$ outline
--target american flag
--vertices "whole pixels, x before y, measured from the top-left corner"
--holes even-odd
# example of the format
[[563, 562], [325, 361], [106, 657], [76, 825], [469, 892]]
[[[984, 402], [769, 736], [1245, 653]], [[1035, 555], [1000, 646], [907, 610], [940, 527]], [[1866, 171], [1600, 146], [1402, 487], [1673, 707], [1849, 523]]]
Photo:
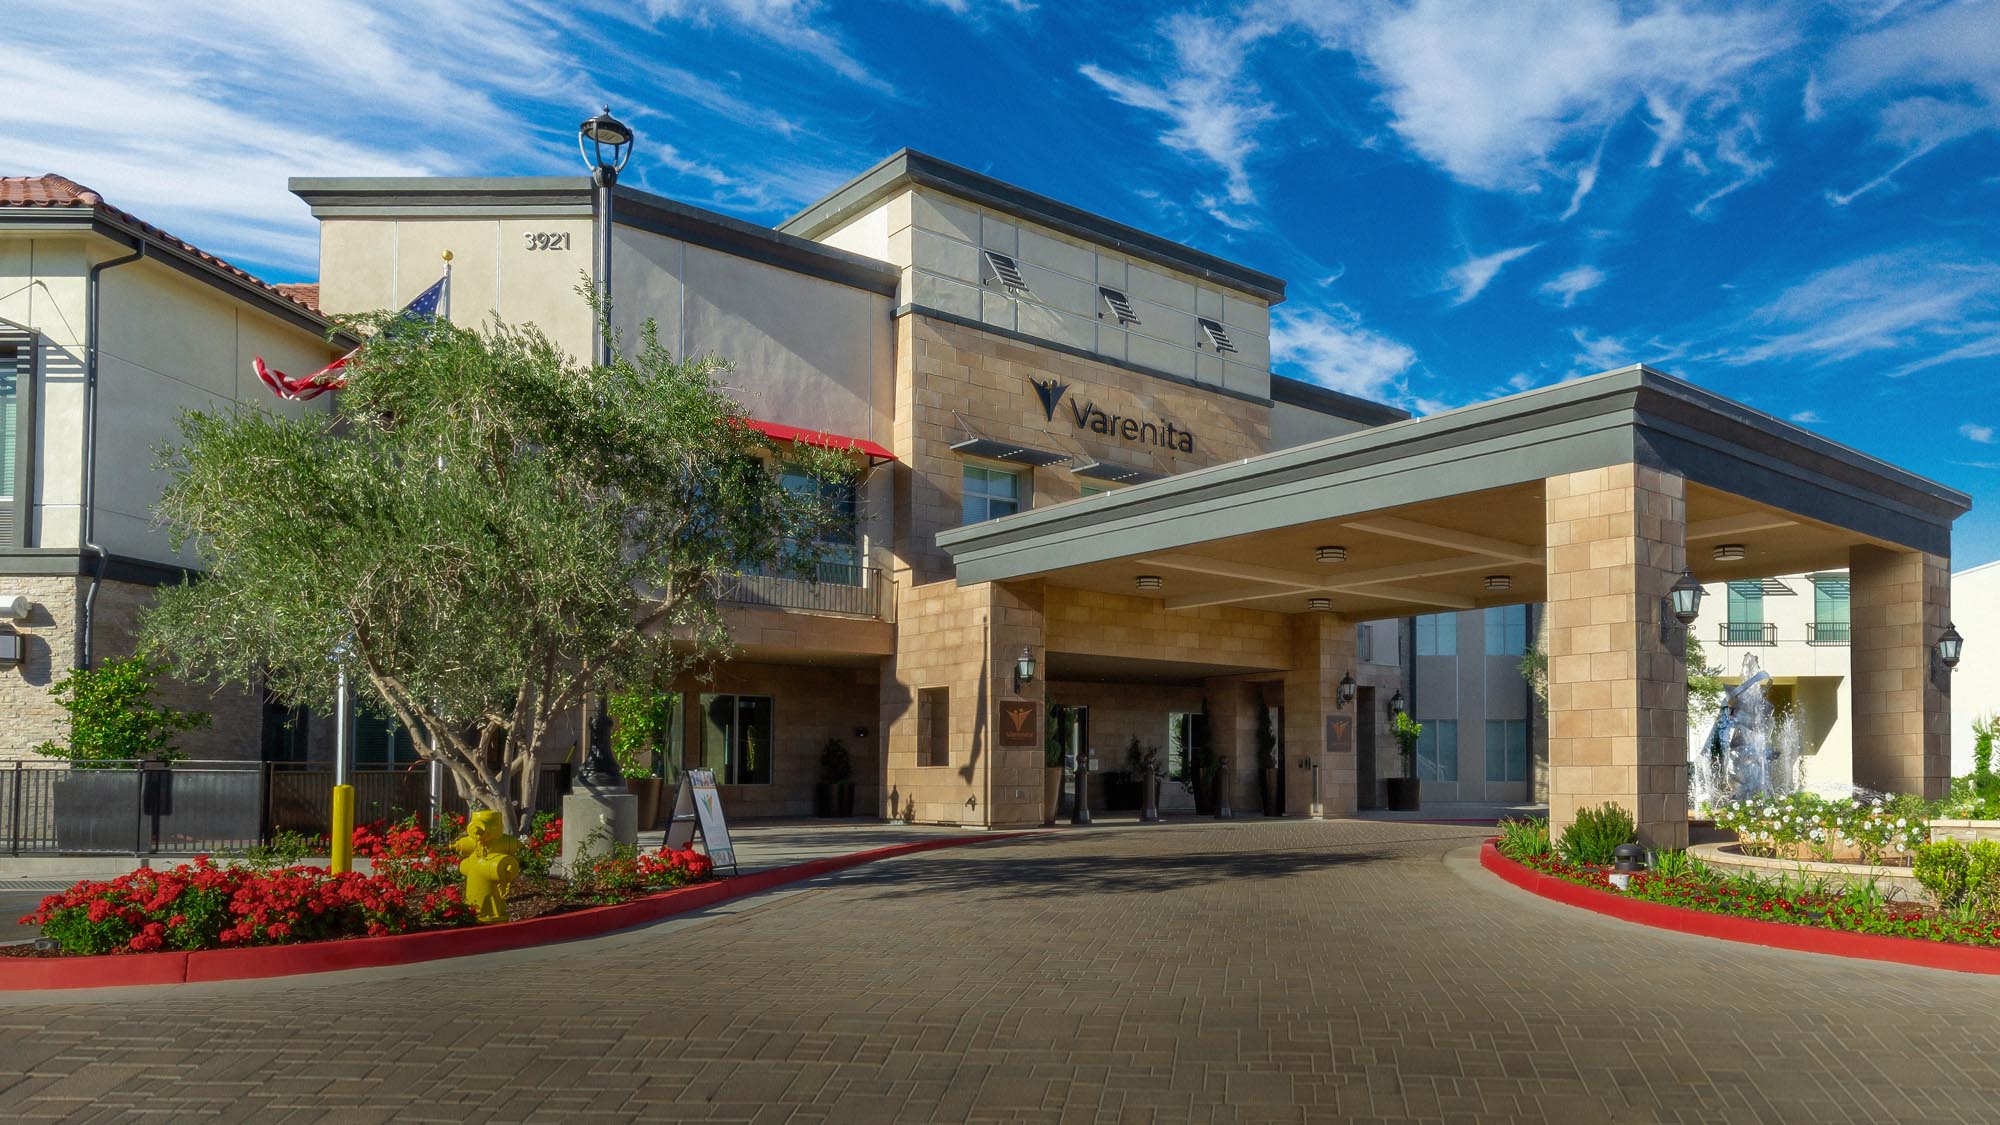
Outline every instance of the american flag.
[[[328, 391], [345, 386], [346, 380], [340, 374], [358, 352], [358, 347], [308, 376], [293, 377], [267, 367], [261, 356], [253, 358], [253, 371], [280, 398], [293, 401], [309, 401]], [[410, 320], [429, 320], [438, 316], [440, 306], [446, 298], [449, 278], [447, 274], [404, 306], [399, 315]]]

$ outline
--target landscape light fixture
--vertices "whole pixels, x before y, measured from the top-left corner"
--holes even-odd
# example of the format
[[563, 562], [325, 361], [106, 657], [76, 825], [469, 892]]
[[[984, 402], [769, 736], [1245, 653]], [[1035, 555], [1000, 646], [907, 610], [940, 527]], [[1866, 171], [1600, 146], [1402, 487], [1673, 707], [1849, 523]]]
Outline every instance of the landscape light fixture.
[[1024, 686], [1033, 682], [1037, 669], [1036, 660], [1030, 648], [1023, 647], [1014, 667], [1014, 676], [1015, 686], [1017, 690]]
[[1308, 599], [1307, 606], [1310, 611], [1330, 611], [1333, 607], [1331, 599], [1323, 596], [1316, 596]]
[[607, 184], [614, 182], [630, 157], [635, 136], [634, 131], [611, 115], [607, 105], [600, 114], [581, 123], [578, 128], [580, 153], [585, 163], [592, 171], [594, 180], [600, 179]]
[[1953, 624], [1948, 623], [1945, 631], [1939, 638], [1936, 644], [1936, 652], [1940, 662], [1947, 671], [1954, 669], [1960, 663], [1963, 642], [1963, 638], [1958, 632]]
[[1351, 706], [1355, 699], [1357, 690], [1356, 682], [1350, 672], [1344, 675], [1337, 688], [1337, 706], [1343, 709]]
[[1332, 545], [1316, 547], [1315, 555], [1318, 562], [1323, 563], [1344, 563], [1347, 559], [1347, 550], [1344, 546]]
[[1742, 544], [1721, 544], [1712, 549], [1713, 561], [1724, 562], [1742, 561], [1747, 555], [1746, 547]]
[[1512, 580], [1510, 575], [1503, 574], [1487, 575], [1484, 580], [1485, 588], [1490, 591], [1503, 591], [1511, 589]]
[[1163, 587], [1163, 579], [1157, 575], [1139, 575], [1136, 579], [1136, 587], [1142, 591], [1160, 591]]
[[1405, 702], [1401, 691], [1397, 690], [1390, 698], [1387, 705], [1389, 714], [1393, 716], [1402, 714], [1405, 710]]

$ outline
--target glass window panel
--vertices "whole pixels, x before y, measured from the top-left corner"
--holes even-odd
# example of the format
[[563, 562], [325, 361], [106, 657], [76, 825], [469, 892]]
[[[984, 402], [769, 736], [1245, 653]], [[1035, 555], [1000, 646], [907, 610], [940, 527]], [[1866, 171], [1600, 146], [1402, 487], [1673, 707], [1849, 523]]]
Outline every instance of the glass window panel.
[[1486, 724], [1485, 754], [1487, 766], [1487, 780], [1491, 782], [1508, 782], [1527, 780], [1527, 733], [1525, 720], [1488, 720]]
[[0, 351], [0, 501], [14, 498], [16, 465], [19, 458], [18, 451], [19, 378], [16, 351]]
[[718, 781], [726, 780], [730, 745], [734, 738], [736, 697], [732, 695], [703, 694], [701, 698], [703, 713], [703, 727], [701, 768], [713, 771]]
[[1423, 732], [1418, 741], [1418, 777], [1423, 780], [1456, 781], [1458, 776], [1457, 720], [1423, 720]]
[[962, 503], [962, 523], [969, 525], [1020, 511], [1020, 474], [965, 463], [962, 469], [963, 496]]
[[736, 752], [731, 765], [731, 784], [769, 784], [772, 780], [774, 751], [772, 714], [773, 702], [769, 696], [738, 696]]
[[1485, 645], [1487, 655], [1521, 655], [1525, 652], [1526, 640], [1526, 605], [1488, 608], [1484, 613]]
[[1451, 613], [1418, 616], [1415, 620], [1416, 642], [1416, 656], [1441, 656], [1456, 655], [1456, 635], [1457, 615]]

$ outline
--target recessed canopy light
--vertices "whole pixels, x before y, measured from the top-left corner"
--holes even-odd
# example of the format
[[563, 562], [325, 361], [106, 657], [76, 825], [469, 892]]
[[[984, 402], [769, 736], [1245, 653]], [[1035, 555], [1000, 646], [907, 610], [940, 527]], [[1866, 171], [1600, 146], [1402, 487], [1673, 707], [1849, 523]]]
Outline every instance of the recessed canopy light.
[[1320, 611], [1330, 611], [1333, 607], [1330, 597], [1309, 597], [1307, 604], [1309, 610]]
[[1321, 563], [1340, 563], [1347, 561], [1347, 549], [1343, 546], [1328, 545], [1316, 547], [1316, 560]]
[[1486, 576], [1484, 580], [1485, 588], [1492, 591], [1502, 591], [1511, 589], [1512, 580], [1510, 575], [1502, 574]]
[[1144, 591], [1157, 591], [1163, 588], [1163, 579], [1157, 575], [1139, 575], [1136, 579], [1137, 589]]
[[1744, 559], [1747, 553], [1744, 544], [1722, 544], [1713, 548], [1712, 555], [1714, 560], [1720, 562], [1739, 561]]

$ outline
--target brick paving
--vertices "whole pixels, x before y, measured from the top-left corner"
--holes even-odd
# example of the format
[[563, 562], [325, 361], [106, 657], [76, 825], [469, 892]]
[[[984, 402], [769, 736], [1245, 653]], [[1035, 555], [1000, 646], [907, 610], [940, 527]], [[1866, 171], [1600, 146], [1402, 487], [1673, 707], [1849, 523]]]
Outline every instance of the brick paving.
[[1530, 898], [1480, 872], [1466, 851], [1480, 830], [1437, 825], [1245, 820], [1099, 830], [955, 849], [892, 861], [698, 918], [562, 947], [449, 963], [267, 982], [0, 999], [0, 1116], [9, 1120], [310, 1121], [1182, 1122], [1449, 1121], [1993, 1121], [2000, 1098], [2000, 980], [1723, 944], [1639, 928]]

